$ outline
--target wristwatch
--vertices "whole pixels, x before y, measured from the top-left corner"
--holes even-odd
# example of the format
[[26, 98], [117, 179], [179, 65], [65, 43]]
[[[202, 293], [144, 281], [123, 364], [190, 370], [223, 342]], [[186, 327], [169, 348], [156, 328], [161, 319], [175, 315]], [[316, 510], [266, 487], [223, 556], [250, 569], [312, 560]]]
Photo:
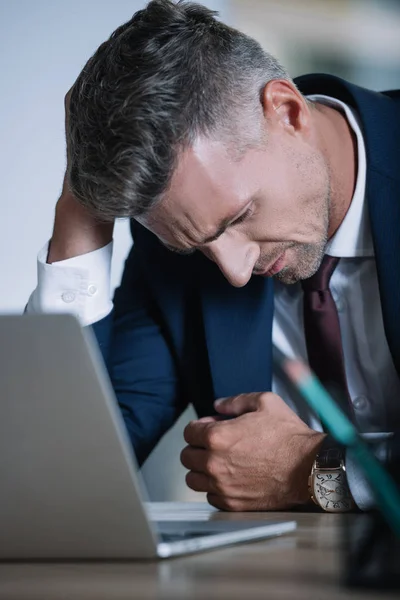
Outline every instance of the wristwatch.
[[338, 446], [328, 435], [324, 441], [314, 462], [308, 482], [309, 492], [314, 503], [321, 507], [324, 511], [331, 512], [347, 512], [355, 508], [355, 504], [348, 485], [344, 458], [345, 450]]

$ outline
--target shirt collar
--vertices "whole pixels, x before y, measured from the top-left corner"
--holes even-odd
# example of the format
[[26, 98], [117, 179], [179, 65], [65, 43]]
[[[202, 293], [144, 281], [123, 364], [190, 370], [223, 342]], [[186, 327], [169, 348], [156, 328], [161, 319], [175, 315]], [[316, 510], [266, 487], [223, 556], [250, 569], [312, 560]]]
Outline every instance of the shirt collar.
[[331, 256], [346, 258], [374, 256], [374, 252], [367, 205], [365, 200], [366, 178], [366, 156], [365, 145], [357, 113], [351, 108], [340, 100], [324, 95], [308, 95], [308, 99], [331, 106], [344, 114], [356, 136], [357, 142], [358, 166], [356, 184], [352, 201], [344, 219], [337, 231], [327, 244], [325, 252]]

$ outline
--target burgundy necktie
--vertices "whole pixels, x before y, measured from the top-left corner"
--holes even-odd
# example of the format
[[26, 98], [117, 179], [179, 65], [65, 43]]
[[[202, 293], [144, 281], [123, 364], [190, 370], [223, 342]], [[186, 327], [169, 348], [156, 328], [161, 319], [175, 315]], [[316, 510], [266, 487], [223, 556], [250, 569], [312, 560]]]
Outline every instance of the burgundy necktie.
[[340, 259], [336, 257], [325, 255], [317, 272], [311, 278], [301, 281], [304, 294], [304, 328], [309, 365], [320, 380], [331, 392], [336, 391], [335, 398], [349, 417], [353, 419], [353, 410], [348, 391], [345, 371], [339, 318], [335, 303], [329, 288], [330, 279]]

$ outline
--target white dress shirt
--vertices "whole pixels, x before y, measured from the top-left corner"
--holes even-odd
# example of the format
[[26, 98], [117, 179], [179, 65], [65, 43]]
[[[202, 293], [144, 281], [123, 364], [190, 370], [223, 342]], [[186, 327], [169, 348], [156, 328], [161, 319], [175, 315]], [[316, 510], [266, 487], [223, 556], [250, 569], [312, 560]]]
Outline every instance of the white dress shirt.
[[[341, 258], [331, 278], [330, 287], [338, 311], [349, 392], [360, 429], [372, 436], [384, 436], [386, 432], [400, 429], [400, 382], [391, 357], [384, 332], [377, 275], [365, 193], [366, 175], [366, 158], [364, 141], [356, 113], [342, 102], [326, 96], [316, 95], [308, 98], [329, 105], [344, 113], [357, 138], [358, 158], [358, 170], [355, 190], [351, 205], [340, 227], [327, 245], [326, 253]], [[110, 297], [110, 281], [112, 246], [112, 242], [106, 247], [82, 256], [46, 265], [48, 243], [40, 252], [38, 258], [38, 286], [32, 294], [27, 307], [27, 313], [72, 311], [84, 325], [89, 325], [107, 315], [113, 306]], [[303, 324], [303, 298], [301, 284], [285, 285], [276, 280], [273, 328], [273, 342], [288, 356], [300, 358], [307, 362], [307, 355]], [[372, 495], [363, 477], [348, 456], [346, 466], [349, 483], [353, 497], [360, 508], [365, 509], [373, 504]], [[296, 407], [283, 383], [273, 378], [273, 391], [279, 395], [297, 412]], [[314, 429], [321, 431], [321, 424], [310, 415], [302, 414], [302, 418]]]
[[[358, 168], [355, 191], [350, 207], [341, 225], [326, 247], [326, 254], [341, 258], [330, 280], [330, 288], [338, 311], [348, 389], [360, 431], [367, 432], [367, 437], [383, 437], [389, 432], [400, 428], [400, 380], [393, 363], [384, 332], [380, 297], [367, 204], [365, 197], [366, 173], [366, 157], [365, 146], [357, 116], [351, 108], [338, 100], [320, 95], [314, 95], [307, 98], [330, 105], [344, 113], [357, 138]], [[307, 355], [303, 319], [303, 296], [301, 284], [285, 285], [275, 280], [275, 295], [273, 329], [273, 341], [287, 356], [300, 358], [307, 363]], [[350, 458], [346, 458], [346, 469], [352, 494], [360, 508], [365, 509], [373, 504], [372, 495], [364, 479]], [[282, 382], [273, 378], [273, 391], [279, 395], [295, 410], [290, 394]], [[302, 414], [302, 418], [315, 430], [321, 430], [321, 424], [311, 416]]]

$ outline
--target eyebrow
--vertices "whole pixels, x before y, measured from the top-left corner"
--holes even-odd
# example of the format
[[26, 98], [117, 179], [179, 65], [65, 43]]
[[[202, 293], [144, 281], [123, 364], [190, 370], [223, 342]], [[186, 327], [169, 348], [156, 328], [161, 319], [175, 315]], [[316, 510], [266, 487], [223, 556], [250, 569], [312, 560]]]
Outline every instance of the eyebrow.
[[[206, 244], [214, 241], [220, 237], [224, 233], [228, 227], [245, 214], [251, 205], [256, 199], [258, 195], [253, 195], [250, 199], [242, 209], [237, 213], [233, 216], [227, 217], [221, 220], [218, 226], [216, 233], [205, 238], [199, 242], [197, 242], [196, 246], [202, 246]], [[197, 248], [182, 249], [168, 244], [164, 242], [162, 242], [165, 247], [170, 251], [185, 255], [189, 255], [193, 253]]]

